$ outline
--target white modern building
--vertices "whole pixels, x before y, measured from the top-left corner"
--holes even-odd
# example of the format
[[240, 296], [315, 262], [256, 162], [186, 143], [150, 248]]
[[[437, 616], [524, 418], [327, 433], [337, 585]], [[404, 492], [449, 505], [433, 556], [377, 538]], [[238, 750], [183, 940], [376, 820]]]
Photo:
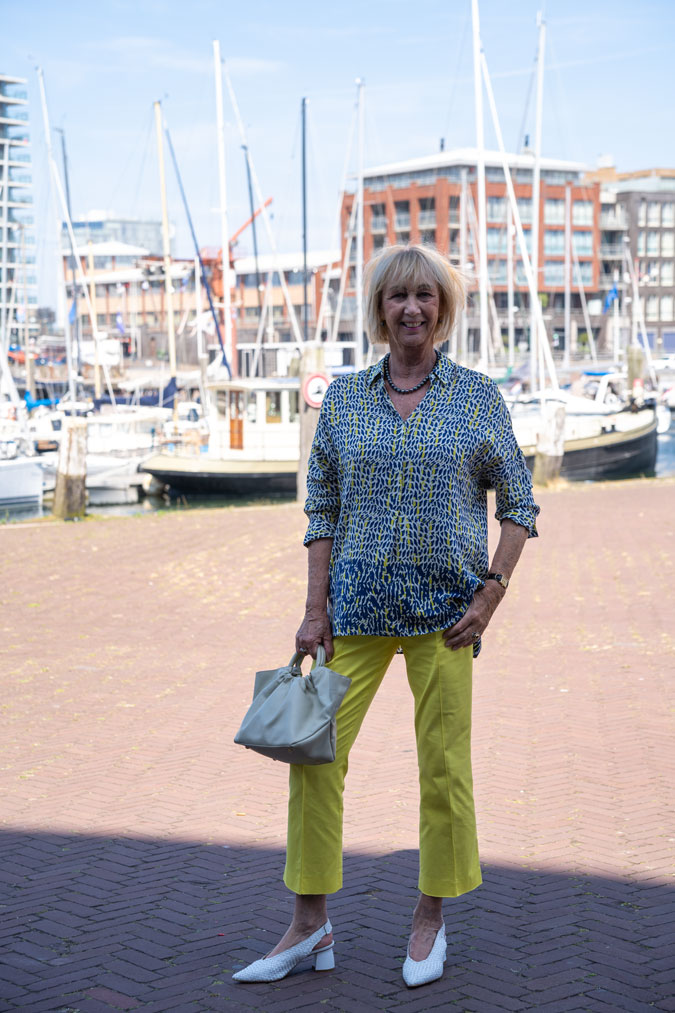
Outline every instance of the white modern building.
[[25, 344], [29, 335], [37, 333], [38, 328], [34, 318], [37, 305], [37, 290], [33, 198], [30, 145], [28, 102], [25, 79], [0, 74], [0, 341], [6, 350], [11, 343]]

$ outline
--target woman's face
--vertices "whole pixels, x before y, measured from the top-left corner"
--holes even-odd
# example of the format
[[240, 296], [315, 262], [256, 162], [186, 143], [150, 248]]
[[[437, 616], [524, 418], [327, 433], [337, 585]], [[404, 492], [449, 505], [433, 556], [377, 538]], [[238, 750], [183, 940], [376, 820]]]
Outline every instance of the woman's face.
[[382, 318], [385, 322], [389, 333], [390, 344], [393, 348], [408, 351], [433, 347], [433, 339], [438, 320], [440, 304], [438, 288], [435, 282], [430, 280], [413, 285], [406, 282], [385, 286], [382, 296]]

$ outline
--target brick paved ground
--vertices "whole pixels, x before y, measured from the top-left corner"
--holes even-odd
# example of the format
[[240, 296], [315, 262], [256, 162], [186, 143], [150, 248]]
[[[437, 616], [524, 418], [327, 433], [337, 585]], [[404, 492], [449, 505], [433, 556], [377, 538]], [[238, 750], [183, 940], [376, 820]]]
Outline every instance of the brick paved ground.
[[460, 901], [446, 903], [450, 953], [443, 981], [409, 992], [399, 978], [416, 883], [417, 792], [411, 705], [400, 658], [392, 666], [354, 751], [347, 793], [345, 889], [332, 900], [338, 967], [326, 975], [304, 970], [275, 985], [236, 986], [230, 972], [269, 948], [287, 923], [290, 897], [282, 886], [286, 769], [235, 747], [231, 739], [250, 697], [252, 670], [288, 660], [304, 592], [303, 516], [294, 505], [98, 520], [77, 524], [16, 525], [0, 528], [2, 723], [0, 870], [0, 1010], [107, 1013], [112, 1010], [178, 1011], [417, 1010], [675, 1010], [675, 916], [672, 723], [675, 482], [651, 481], [542, 492], [541, 539], [529, 543], [515, 581], [492, 626], [476, 669], [474, 760], [484, 886]]

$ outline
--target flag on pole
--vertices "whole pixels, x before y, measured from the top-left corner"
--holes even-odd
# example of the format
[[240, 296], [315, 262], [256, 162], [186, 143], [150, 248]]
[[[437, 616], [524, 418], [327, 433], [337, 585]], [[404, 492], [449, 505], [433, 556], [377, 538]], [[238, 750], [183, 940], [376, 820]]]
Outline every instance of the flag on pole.
[[69, 312], [68, 319], [70, 324], [73, 325], [76, 319], [76, 301], [74, 298]]
[[126, 333], [121, 312], [117, 312], [115, 320], [116, 320], [116, 326], [118, 330], [121, 335], [125, 335]]
[[603, 307], [602, 313], [605, 314], [611, 306], [613, 302], [617, 299], [619, 294], [616, 282], [609, 291], [605, 299]]

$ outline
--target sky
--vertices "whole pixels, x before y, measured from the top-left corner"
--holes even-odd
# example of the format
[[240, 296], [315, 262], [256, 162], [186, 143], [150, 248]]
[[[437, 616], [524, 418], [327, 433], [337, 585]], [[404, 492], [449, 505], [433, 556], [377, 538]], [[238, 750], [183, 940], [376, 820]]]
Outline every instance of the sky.
[[[161, 99], [201, 246], [221, 246], [212, 41], [217, 38], [236, 93], [263, 197], [272, 197], [272, 224], [278, 249], [289, 252], [302, 249], [300, 99], [307, 97], [308, 236], [311, 249], [336, 247], [335, 220], [355, 105], [357, 77], [365, 81], [365, 164], [369, 166], [435, 153], [444, 137], [446, 149], [475, 145], [470, 0], [343, 0], [339, 5], [277, 0], [101, 0], [60, 4], [38, 0], [0, 0], [0, 73], [27, 78], [30, 106], [40, 302], [54, 305], [57, 273], [56, 212], [50, 187], [36, 68], [43, 68], [51, 126], [65, 130], [74, 216], [99, 208], [125, 216], [160, 218], [160, 196], [153, 102]], [[675, 59], [675, 3], [666, 0], [509, 0], [480, 0], [481, 35], [507, 147], [520, 149], [525, 133], [534, 134], [534, 68], [539, 10], [546, 21], [543, 154], [596, 166], [599, 157], [611, 155], [619, 171], [675, 164]], [[228, 224], [230, 235], [250, 216], [244, 158], [232, 108], [225, 91]], [[174, 255], [194, 255], [186, 219], [167, 153], [169, 215], [175, 224]], [[238, 241], [237, 256], [252, 253], [250, 228]], [[496, 146], [486, 107], [486, 144]], [[348, 172], [357, 167], [353, 148]]]

